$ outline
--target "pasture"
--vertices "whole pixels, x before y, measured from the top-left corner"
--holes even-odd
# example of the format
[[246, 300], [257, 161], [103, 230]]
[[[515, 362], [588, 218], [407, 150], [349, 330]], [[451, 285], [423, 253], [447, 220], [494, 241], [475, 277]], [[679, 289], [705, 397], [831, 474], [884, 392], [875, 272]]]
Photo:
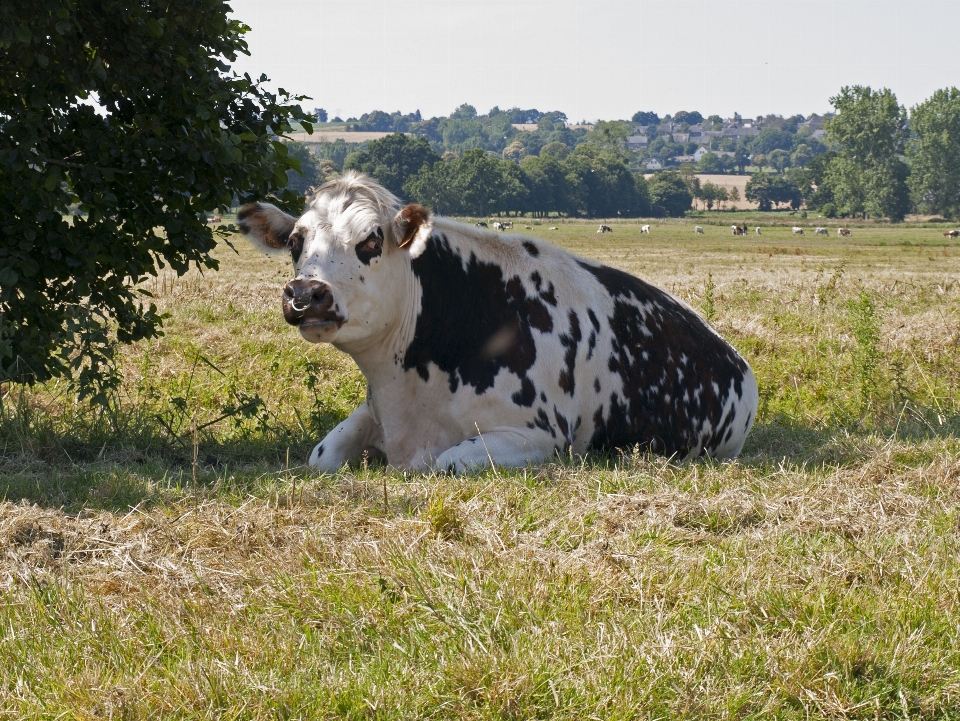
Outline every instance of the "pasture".
[[597, 236], [597, 223], [517, 220], [514, 229], [637, 274], [695, 306], [751, 362], [760, 383], [760, 414], [737, 463], [676, 463], [627, 448], [615, 455], [566, 458], [515, 472], [495, 469], [464, 477], [405, 474], [367, 463], [322, 477], [302, 467], [313, 443], [364, 399], [364, 383], [351, 361], [328, 346], [309, 346], [281, 319], [278, 294], [290, 271], [287, 259], [257, 254], [238, 237], [237, 251], [220, 247], [221, 271], [161, 276], [145, 286], [168, 317], [164, 338], [122, 349], [123, 383], [108, 410], [77, 405], [62, 382], [31, 389], [4, 386], [0, 446], [0, 718], [785, 718], [960, 718], [960, 244], [932, 228], [852, 225], [852, 238], [825, 237], [791, 235], [788, 223], [733, 237], [727, 225], [670, 221], [641, 236], [640, 221], [610, 222], [614, 232]]

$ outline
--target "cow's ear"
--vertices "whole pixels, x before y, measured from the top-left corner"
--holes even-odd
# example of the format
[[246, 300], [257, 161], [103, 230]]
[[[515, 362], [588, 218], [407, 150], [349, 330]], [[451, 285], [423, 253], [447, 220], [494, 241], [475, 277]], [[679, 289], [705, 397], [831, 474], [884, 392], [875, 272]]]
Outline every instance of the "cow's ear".
[[401, 248], [407, 248], [416, 245], [415, 241], [419, 240], [429, 233], [431, 216], [429, 209], [417, 204], [409, 204], [400, 211], [394, 222], [396, 243]]
[[287, 247], [289, 237], [297, 220], [270, 203], [250, 203], [241, 208], [237, 214], [237, 218], [241, 232], [254, 243], [269, 249], [278, 250]]

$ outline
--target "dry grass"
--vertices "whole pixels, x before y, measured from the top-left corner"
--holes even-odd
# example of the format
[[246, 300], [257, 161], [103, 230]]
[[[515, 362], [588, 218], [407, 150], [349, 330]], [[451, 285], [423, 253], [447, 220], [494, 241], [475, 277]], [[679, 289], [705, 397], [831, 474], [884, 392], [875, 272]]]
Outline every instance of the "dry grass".
[[[639, 454], [564, 460], [514, 472], [490, 471], [467, 477], [403, 474], [364, 464], [320, 478], [299, 466], [313, 442], [362, 398], [363, 383], [349, 359], [328, 348], [309, 347], [281, 322], [275, 297], [287, 265], [242, 248], [240, 257], [225, 253], [221, 273], [161, 279], [152, 287], [170, 318], [166, 337], [124, 351], [125, 384], [113, 411], [96, 413], [73, 405], [62, 387], [5, 391], [0, 461], [0, 637], [0, 718], [140, 718], [960, 718], [960, 396], [958, 250], [919, 228], [861, 228], [850, 242], [793, 238], [781, 227], [758, 238], [732, 239], [722, 226], [694, 239], [691, 225], [659, 225], [648, 238], [631, 221], [598, 241], [593, 224], [535, 225], [531, 233], [638, 273], [700, 307], [712, 297], [715, 325], [749, 357], [761, 378], [762, 414], [739, 462], [677, 464]], [[254, 413], [214, 419], [251, 396], [261, 400]]]

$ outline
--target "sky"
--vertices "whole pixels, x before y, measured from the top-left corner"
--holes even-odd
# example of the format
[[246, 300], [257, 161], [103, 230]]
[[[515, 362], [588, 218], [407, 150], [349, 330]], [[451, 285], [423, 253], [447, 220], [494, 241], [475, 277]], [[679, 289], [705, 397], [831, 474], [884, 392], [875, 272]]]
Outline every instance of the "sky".
[[845, 85], [889, 87], [908, 108], [924, 100], [939, 88], [960, 85], [960, 0], [229, 0], [235, 16], [252, 28], [247, 38], [251, 55], [239, 57], [235, 70], [270, 77], [272, 87], [310, 96], [303, 108], [321, 107], [345, 119], [375, 110], [411, 112], [419, 109], [424, 117], [447, 115], [464, 102], [483, 114], [494, 106], [562, 110], [570, 121], [628, 119], [639, 109], [665, 115], [685, 110], [730, 117], [735, 111], [746, 117], [822, 113], [830, 110], [829, 98]]

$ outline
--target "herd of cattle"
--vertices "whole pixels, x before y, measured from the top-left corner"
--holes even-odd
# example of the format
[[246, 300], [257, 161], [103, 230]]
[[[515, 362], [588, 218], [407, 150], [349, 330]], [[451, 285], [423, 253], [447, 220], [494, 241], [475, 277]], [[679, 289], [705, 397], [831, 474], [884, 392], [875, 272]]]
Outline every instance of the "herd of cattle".
[[[493, 221], [491, 225], [483, 221], [476, 221], [475, 226], [479, 228], [488, 228], [492, 226], [493, 230], [502, 231], [512, 229], [514, 223], [506, 221]], [[731, 225], [731, 229], [733, 236], [747, 236], [749, 231], [746, 225]], [[840, 227], [836, 229], [838, 237], [852, 237], [852, 229]], [[597, 234], [613, 233], [613, 227], [602, 223], [598, 228]], [[818, 236], [829, 236], [829, 230], [825, 227], [814, 227], [814, 234]], [[960, 230], [943, 231], [944, 238], [960, 238]], [[791, 235], [805, 235], [805, 229], [799, 226], [792, 226]], [[651, 234], [651, 225], [643, 224], [640, 229], [640, 233]], [[702, 226], [696, 225], [694, 229], [695, 234], [705, 234]], [[762, 232], [760, 227], [755, 227], [755, 234], [759, 236]], [[559, 230], [554, 226], [550, 226], [549, 231]], [[525, 230], [531, 230], [532, 226], [524, 225]], [[219, 215], [215, 217], [213, 222], [219, 222]]]

